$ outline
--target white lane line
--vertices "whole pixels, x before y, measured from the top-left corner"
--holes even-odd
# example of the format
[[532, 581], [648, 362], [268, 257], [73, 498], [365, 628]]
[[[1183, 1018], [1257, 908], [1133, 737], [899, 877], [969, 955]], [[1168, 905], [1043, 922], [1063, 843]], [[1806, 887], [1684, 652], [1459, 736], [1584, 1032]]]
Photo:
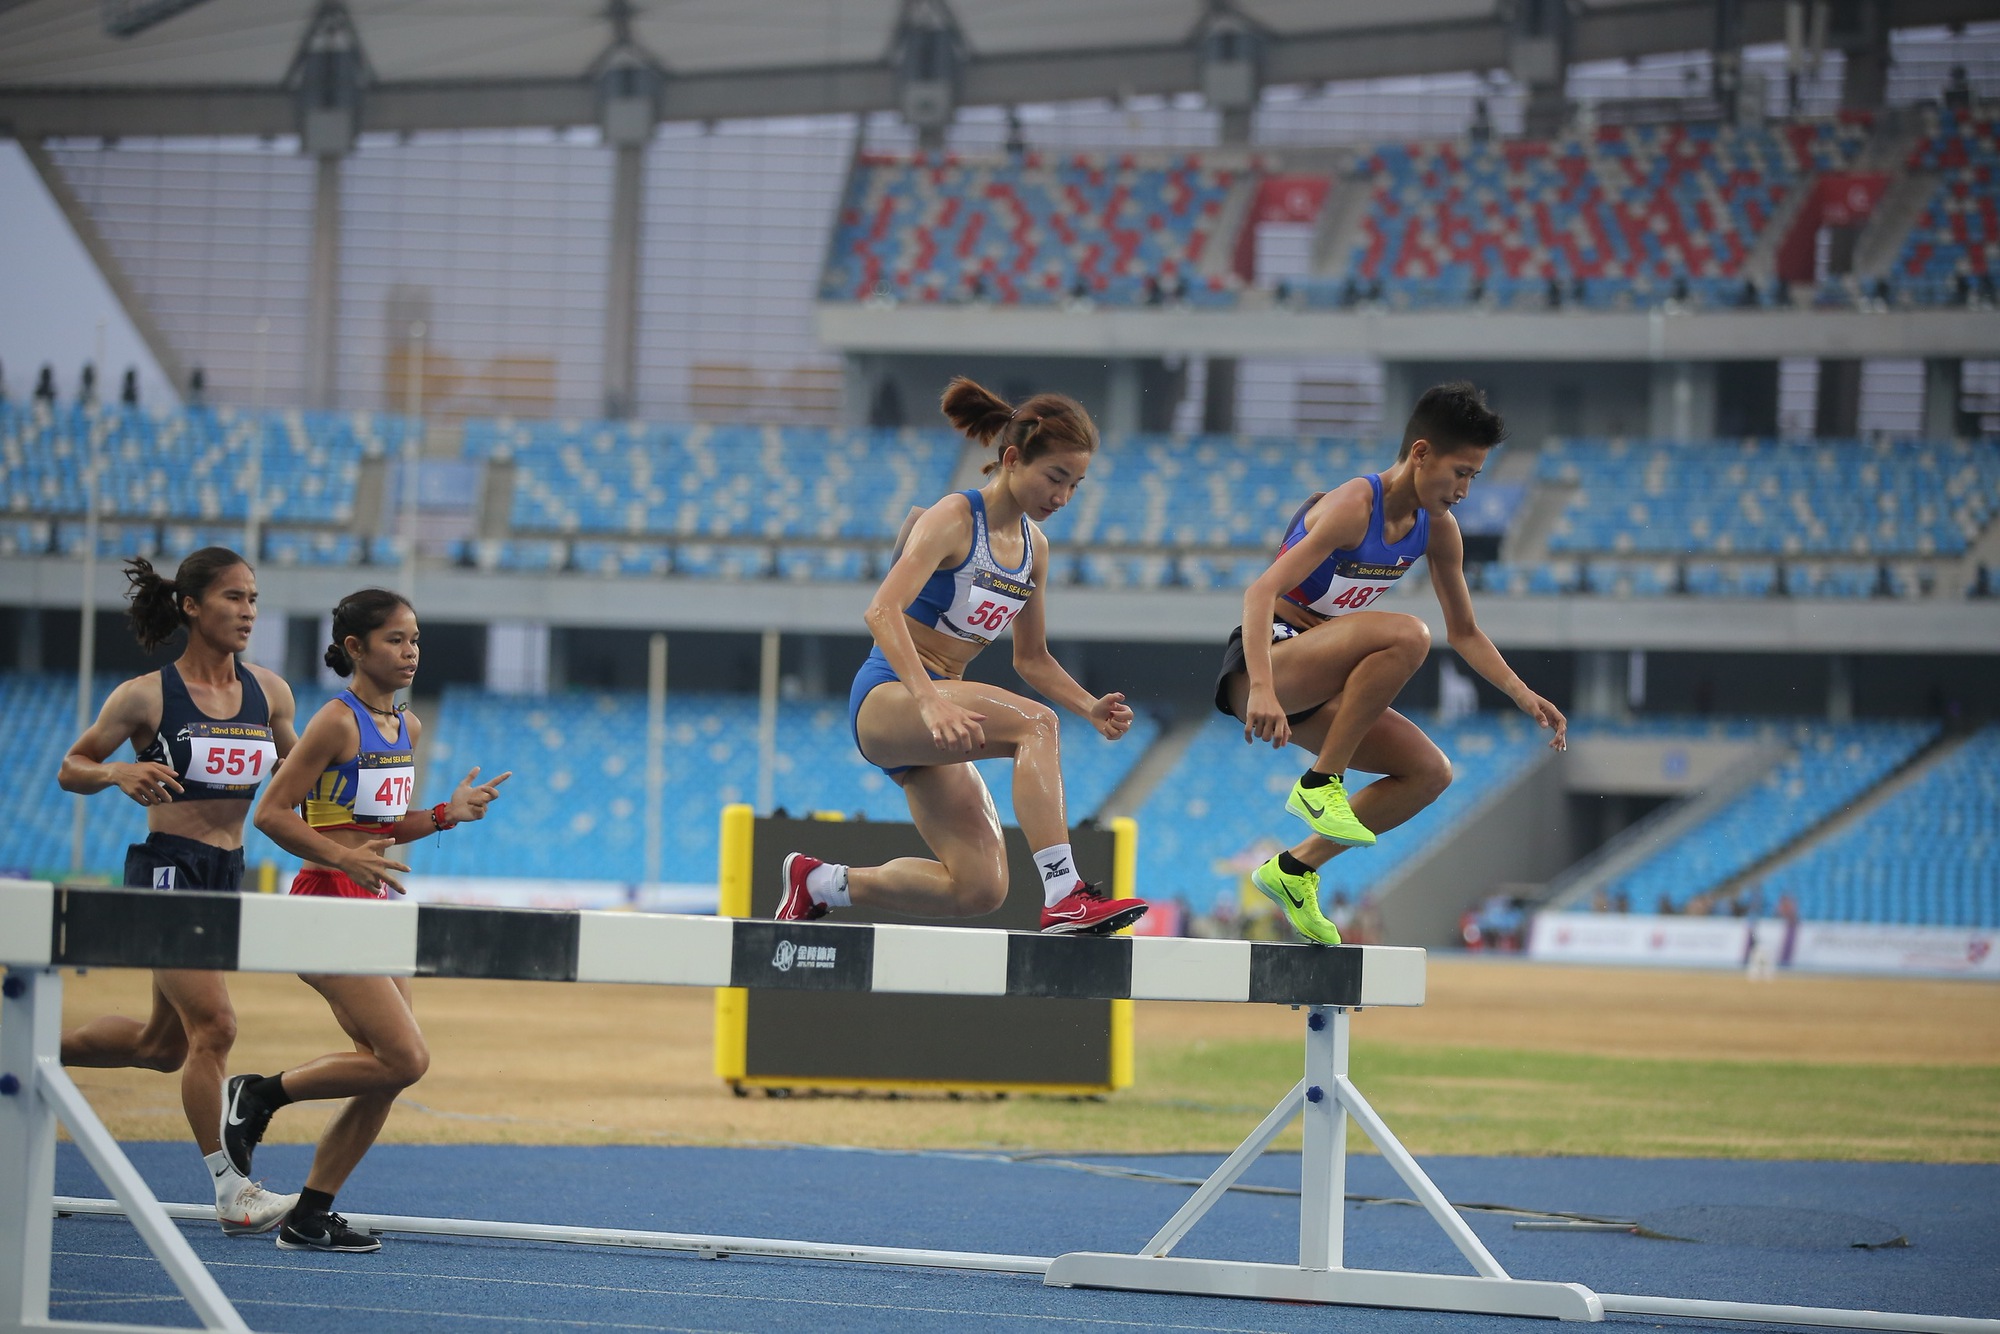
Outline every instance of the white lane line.
[[[1269, 1327], [1221, 1326], [985, 1310], [769, 1296], [696, 1289], [637, 1287], [400, 1270], [357, 1270], [304, 1269], [294, 1265], [207, 1260], [207, 1267], [280, 1271], [296, 1275], [323, 1275], [369, 1279], [423, 1279], [572, 1291], [719, 1300], [859, 1310], [1106, 1327], [1187, 1331], [1191, 1334], [1289, 1334]], [[56, 1251], [66, 1257], [156, 1262], [151, 1255]], [[622, 1325], [611, 1322], [567, 1321], [553, 1318], [538, 1323], [584, 1327], [663, 1329], [679, 1327]], [[271, 1302], [231, 1297], [240, 1305], [312, 1306], [323, 1310], [323, 1304]], [[1001, 1280], [1012, 1280], [1016, 1275], [980, 1275]], [[418, 1311], [409, 1314], [437, 1314]]]

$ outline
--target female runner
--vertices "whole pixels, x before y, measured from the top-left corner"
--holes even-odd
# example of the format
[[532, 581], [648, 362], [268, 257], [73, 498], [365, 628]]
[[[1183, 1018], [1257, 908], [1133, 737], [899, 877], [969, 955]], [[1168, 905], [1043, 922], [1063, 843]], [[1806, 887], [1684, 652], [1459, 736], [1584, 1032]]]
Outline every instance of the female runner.
[[[176, 661], [118, 685], [62, 762], [58, 782], [68, 792], [91, 794], [114, 786], [147, 809], [148, 838], [127, 850], [124, 885], [165, 890], [240, 891], [243, 873], [243, 828], [257, 789], [295, 744], [293, 694], [278, 674], [241, 661], [257, 616], [256, 576], [240, 555], [214, 546], [185, 557], [172, 580], [163, 579], [143, 557], [127, 562], [129, 621], [140, 646], [152, 651], [186, 626], [187, 644]], [[221, 1086], [237, 1027], [222, 972], [159, 968], [153, 972], [152, 1012], [144, 1023], [122, 1016], [104, 1016], [61, 1035], [61, 1058], [64, 1065], [99, 1068], [134, 1067], [181, 1073], [181, 1103], [213, 1178], [218, 1217], [226, 1235], [260, 1233], [278, 1225], [297, 1197], [273, 1195], [232, 1167], [217, 1135]], [[107, 758], [129, 740], [136, 760], [113, 763]]]
[[[369, 588], [349, 596], [335, 609], [327, 665], [355, 683], [314, 715], [281, 777], [268, 788], [255, 816], [258, 829], [308, 863], [292, 883], [292, 894], [385, 899], [409, 868], [386, 855], [386, 849], [481, 818], [509, 773], [480, 784], [475, 766], [447, 802], [412, 813], [415, 747], [422, 729], [416, 716], [394, 705], [395, 693], [412, 684], [419, 659], [417, 616], [403, 596]], [[379, 1239], [352, 1230], [332, 1208], [334, 1196], [374, 1141], [399, 1093], [424, 1075], [430, 1056], [413, 1014], [408, 980], [400, 977], [307, 975], [302, 978], [325, 997], [355, 1050], [324, 1055], [269, 1077], [248, 1074], [231, 1077], [224, 1091], [223, 1143], [230, 1158], [244, 1173], [272, 1115], [290, 1102], [348, 1098], [321, 1136], [305, 1185], [278, 1235], [278, 1247], [352, 1253], [380, 1250]]]
[[[1336, 945], [1340, 936], [1318, 903], [1318, 868], [1347, 847], [1368, 846], [1435, 800], [1451, 782], [1451, 762], [1415, 724], [1388, 706], [1428, 655], [1431, 634], [1423, 621], [1413, 615], [1366, 610], [1426, 555], [1453, 650], [1553, 735], [1551, 747], [1566, 748], [1566, 720], [1558, 708], [1523, 684], [1476, 622], [1463, 571], [1463, 542], [1450, 508], [1464, 498], [1505, 427], [1472, 383], [1457, 382], [1428, 389], [1411, 414], [1395, 466], [1311, 497], [1291, 519], [1275, 562], [1245, 590], [1242, 625], [1230, 636], [1215, 691], [1216, 708], [1244, 722], [1244, 740], [1300, 745], [1316, 758], [1291, 791], [1285, 808], [1308, 823], [1313, 836], [1257, 867], [1251, 879], [1306, 939]], [[1348, 766], [1384, 776], [1348, 801], [1343, 780]]]
[[1087, 720], [1108, 740], [1124, 737], [1133, 719], [1122, 693], [1093, 697], [1054, 659], [1047, 647], [1042, 593], [1050, 562], [1048, 541], [1037, 525], [1068, 503], [1083, 479], [1099, 437], [1082, 405], [1059, 394], [1039, 394], [1016, 408], [962, 376], [951, 381], [940, 401], [945, 416], [970, 439], [1000, 448], [985, 487], [949, 495], [919, 516], [865, 615], [876, 642], [850, 691], [850, 722], [860, 753], [903, 787], [913, 821], [936, 859], [902, 858], [878, 867], [846, 867], [794, 852], [784, 860], [785, 890], [777, 920], [811, 919], [851, 903], [923, 916], [968, 916], [995, 912], [1008, 895], [1007, 862], [997, 812], [971, 760], [1012, 757], [1015, 815], [1035, 854], [1044, 896], [1041, 930], [1056, 933], [1110, 933], [1136, 921], [1149, 907], [1141, 899], [1110, 899], [1078, 876], [1069, 847], [1055, 711], [1004, 689], [963, 680], [966, 665], [1011, 624], [1014, 632], [1013, 666], [1036, 691]]

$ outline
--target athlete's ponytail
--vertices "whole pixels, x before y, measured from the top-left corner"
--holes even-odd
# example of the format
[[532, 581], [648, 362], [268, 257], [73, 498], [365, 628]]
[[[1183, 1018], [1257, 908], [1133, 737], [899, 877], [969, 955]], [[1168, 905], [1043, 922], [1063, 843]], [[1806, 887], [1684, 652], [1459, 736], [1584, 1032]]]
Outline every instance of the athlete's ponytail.
[[367, 588], [349, 595], [333, 610], [331, 641], [324, 654], [325, 665], [341, 677], [353, 675], [354, 663], [345, 646], [346, 639], [352, 637], [365, 642], [367, 635], [382, 626], [398, 607], [411, 607], [409, 601], [400, 594], [382, 588]]
[[[1098, 430], [1081, 404], [1065, 395], [1049, 393], [1035, 395], [1016, 408], [972, 380], [954, 376], [941, 397], [940, 409], [958, 430], [981, 445], [994, 445], [1001, 456], [1010, 445], [1018, 450], [1023, 463], [1053, 452], [1092, 452], [1098, 444]], [[981, 470], [988, 475], [1000, 467], [998, 457]]]
[[205, 547], [190, 554], [180, 564], [173, 579], [166, 579], [143, 557], [131, 557], [123, 570], [128, 581], [128, 621], [140, 646], [150, 652], [167, 641], [188, 622], [181, 600], [191, 598], [198, 603], [219, 574], [238, 565], [249, 566], [244, 558], [229, 548]]

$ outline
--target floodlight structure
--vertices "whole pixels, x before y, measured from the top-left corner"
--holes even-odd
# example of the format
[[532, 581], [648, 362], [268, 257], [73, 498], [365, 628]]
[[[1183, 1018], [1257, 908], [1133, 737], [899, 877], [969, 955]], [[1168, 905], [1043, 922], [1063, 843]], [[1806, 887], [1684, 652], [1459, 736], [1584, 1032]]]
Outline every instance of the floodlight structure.
[[636, 409], [636, 354], [645, 155], [660, 120], [666, 78], [660, 64], [635, 41], [632, 32], [633, 11], [629, 0], [615, 0], [607, 12], [613, 28], [613, 41], [592, 67], [602, 140], [614, 153], [610, 248], [605, 315], [605, 351], [603, 410], [608, 418], [630, 417]]
[[1220, 139], [1225, 144], [1248, 144], [1252, 119], [1261, 91], [1266, 36], [1250, 19], [1225, 0], [1215, 0], [1196, 33], [1201, 90], [1209, 107], [1221, 116]]
[[301, 152], [315, 159], [315, 187], [306, 348], [306, 395], [310, 407], [332, 408], [337, 400], [337, 335], [341, 229], [342, 160], [353, 150], [361, 129], [363, 93], [372, 76], [356, 25], [343, 0], [322, 0], [311, 18], [283, 82], [293, 100]]
[[965, 44], [955, 19], [944, 0], [907, 0], [894, 37], [891, 58], [896, 74], [897, 102], [904, 121], [917, 131], [920, 146], [927, 151], [943, 149], [945, 134], [955, 117], [966, 54]]
[[1550, 138], [1560, 132], [1567, 118], [1566, 75], [1572, 48], [1572, 21], [1567, 0], [1515, 0], [1508, 46], [1508, 67], [1515, 80], [1528, 90], [1523, 129], [1530, 138]]

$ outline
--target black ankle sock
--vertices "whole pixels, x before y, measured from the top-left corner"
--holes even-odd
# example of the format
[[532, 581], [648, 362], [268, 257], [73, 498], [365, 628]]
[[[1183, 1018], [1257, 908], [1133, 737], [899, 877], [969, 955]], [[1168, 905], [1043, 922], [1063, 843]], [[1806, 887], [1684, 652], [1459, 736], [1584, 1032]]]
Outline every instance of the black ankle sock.
[[1293, 856], [1289, 851], [1280, 851], [1277, 858], [1281, 871], [1289, 875], [1300, 876], [1312, 874], [1314, 869]]
[[299, 1199], [291, 1213], [292, 1218], [303, 1219], [318, 1214], [331, 1212], [334, 1199], [334, 1194], [319, 1191], [305, 1186], [299, 1193]]
[[283, 1087], [281, 1074], [260, 1078], [245, 1089], [248, 1095], [269, 1108], [276, 1109], [289, 1105], [293, 1100]]
[[1309, 769], [1302, 777], [1300, 781], [1301, 786], [1309, 790], [1329, 785], [1341, 775], [1324, 773], [1315, 769]]

